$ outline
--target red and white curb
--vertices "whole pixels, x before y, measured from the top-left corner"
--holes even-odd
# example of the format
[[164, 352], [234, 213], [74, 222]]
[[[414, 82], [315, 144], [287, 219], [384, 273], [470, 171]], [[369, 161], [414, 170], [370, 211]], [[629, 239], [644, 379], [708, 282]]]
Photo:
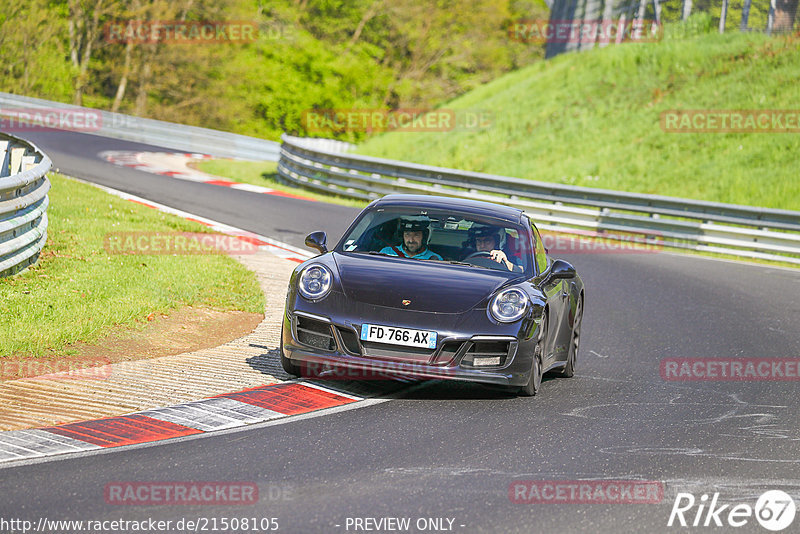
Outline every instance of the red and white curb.
[[[153, 442], [243, 426], [350, 404], [367, 398], [309, 383], [286, 382], [231, 393], [175, 406], [153, 409], [120, 416], [35, 429], [0, 432], [0, 463], [34, 459], [58, 455]], [[277, 256], [292, 261], [301, 262], [313, 256], [308, 252], [279, 241], [157, 203], [107, 187], [76, 179], [124, 199], [207, 226], [213, 230], [249, 241]]]
[[307, 382], [285, 382], [226, 394], [174, 406], [143, 411], [120, 416], [29, 430], [0, 432], [0, 463], [34, 459], [64, 454], [99, 450], [160, 441], [250, 425], [355, 403], [368, 398]]
[[127, 167], [146, 172], [184, 180], [220, 186], [257, 193], [311, 201], [317, 201], [314, 199], [257, 185], [234, 182], [210, 175], [189, 167], [189, 162], [213, 159], [211, 155], [195, 153], [163, 152], [107, 151], [97, 154], [103, 159], [116, 165]]

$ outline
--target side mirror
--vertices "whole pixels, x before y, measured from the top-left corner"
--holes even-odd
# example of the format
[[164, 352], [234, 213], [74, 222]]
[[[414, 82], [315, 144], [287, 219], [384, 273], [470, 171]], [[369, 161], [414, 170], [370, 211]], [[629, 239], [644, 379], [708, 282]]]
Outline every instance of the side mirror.
[[556, 259], [551, 267], [549, 277], [551, 279], [570, 279], [576, 277], [576, 269], [569, 263], [560, 259]]
[[325, 231], [316, 231], [308, 235], [305, 239], [305, 245], [309, 247], [317, 250], [321, 253], [326, 253], [328, 250], [326, 245], [327, 237]]

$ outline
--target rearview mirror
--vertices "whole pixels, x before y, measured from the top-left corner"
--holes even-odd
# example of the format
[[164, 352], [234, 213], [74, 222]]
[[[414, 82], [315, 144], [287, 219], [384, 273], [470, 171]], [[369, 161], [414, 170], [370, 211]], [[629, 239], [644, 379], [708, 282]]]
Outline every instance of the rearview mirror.
[[317, 231], [309, 234], [305, 239], [305, 245], [309, 247], [317, 250], [321, 253], [325, 253], [328, 251], [326, 245], [327, 237], [325, 231]]
[[556, 259], [551, 267], [549, 277], [551, 279], [570, 279], [576, 277], [576, 269], [569, 263], [560, 259]]

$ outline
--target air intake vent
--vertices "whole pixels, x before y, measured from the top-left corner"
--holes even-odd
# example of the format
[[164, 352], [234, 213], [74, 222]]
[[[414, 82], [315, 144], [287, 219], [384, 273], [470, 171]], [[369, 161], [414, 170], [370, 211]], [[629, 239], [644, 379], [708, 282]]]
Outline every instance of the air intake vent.
[[361, 355], [361, 352], [358, 340], [358, 337], [355, 332], [347, 328], [337, 327], [339, 333], [346, 349], [349, 353], [357, 355]]
[[303, 344], [314, 348], [331, 351], [335, 349], [335, 341], [332, 334], [331, 326], [327, 323], [298, 315], [296, 319], [297, 321], [297, 337], [299, 342]]
[[434, 363], [442, 365], [446, 364], [452, 361], [458, 351], [461, 347], [464, 342], [460, 341], [451, 341], [446, 343], [442, 346]]

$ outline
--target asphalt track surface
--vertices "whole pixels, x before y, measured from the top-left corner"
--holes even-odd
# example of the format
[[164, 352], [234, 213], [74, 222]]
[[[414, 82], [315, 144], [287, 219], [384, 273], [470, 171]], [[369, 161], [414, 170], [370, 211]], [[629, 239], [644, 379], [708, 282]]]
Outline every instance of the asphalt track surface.
[[[513, 397], [487, 387], [455, 383], [430, 382], [409, 386], [382, 403], [362, 403], [353, 409], [165, 443], [0, 469], [0, 518], [78, 520], [217, 518], [278, 518], [279, 532], [391, 532], [355, 528], [348, 518], [410, 517], [413, 532], [420, 532], [414, 523], [420, 518], [450, 518], [453, 532], [607, 532], [724, 531], [715, 527], [666, 528], [676, 493], [719, 494], [719, 503], [755, 505], [757, 497], [770, 488], [785, 490], [800, 505], [800, 399], [797, 381], [665, 381], [658, 372], [663, 358], [799, 358], [800, 350], [800, 272], [668, 254], [605, 254], [566, 255], [586, 282], [586, 303], [579, 365], [574, 379], [546, 378], [536, 398]], [[30, 136], [64, 172], [300, 246], [307, 232], [326, 228], [334, 243], [354, 214], [353, 209], [182, 181], [114, 166], [96, 158], [102, 150], [164, 149], [84, 135], [44, 133]], [[152, 506], [113, 506], [104, 501], [105, 484], [123, 481], [250, 481], [260, 485], [260, 501], [254, 505]], [[510, 502], [509, 485], [519, 480], [578, 480], [658, 480], [665, 491], [661, 504], [530, 504]], [[766, 532], [751, 516], [745, 527], [725, 531]], [[800, 531], [800, 514], [785, 532]], [[697, 505], [685, 514], [693, 522]]]

